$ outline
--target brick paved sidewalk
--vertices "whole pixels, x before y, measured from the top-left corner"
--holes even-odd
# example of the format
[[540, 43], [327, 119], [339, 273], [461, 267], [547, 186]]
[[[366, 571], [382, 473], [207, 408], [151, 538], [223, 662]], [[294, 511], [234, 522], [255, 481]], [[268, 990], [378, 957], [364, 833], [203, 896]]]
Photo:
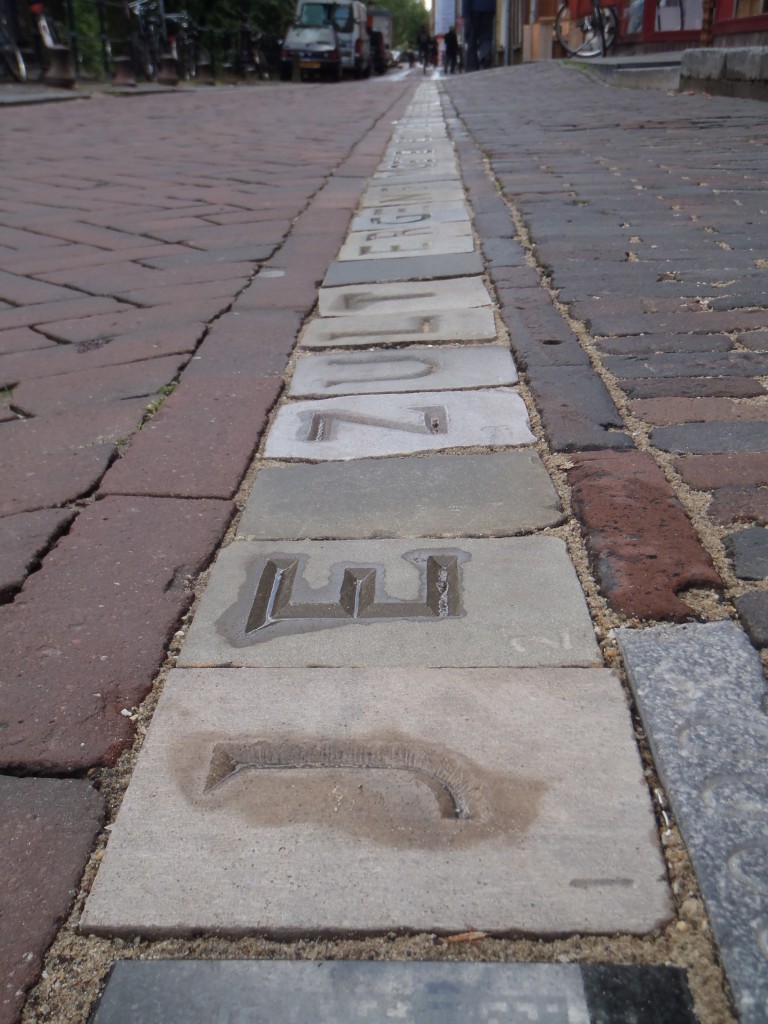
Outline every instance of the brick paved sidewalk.
[[[375, 82], [329, 134], [328, 89], [268, 89], [257, 113], [229, 93], [146, 99], [124, 119], [139, 138], [115, 172], [115, 123], [83, 117], [81, 103], [33, 114], [62, 131], [60, 150], [93, 133], [104, 145], [76, 185], [39, 173], [37, 198], [12, 183], [2, 194], [8, 234], [0, 236], [7, 402], [3, 528], [15, 552], [3, 613], [4, 803], [16, 824], [4, 850], [39, 903], [12, 907], [35, 926], [3, 949], [13, 981], [2, 1019], [13, 1021], [76, 884], [103, 813], [93, 783], [111, 798], [125, 774], [110, 769], [146, 714], [134, 714], [236, 508], [232, 501], [278, 398], [289, 354], [323, 277], [318, 317], [304, 331], [243, 518], [216, 565], [143, 751], [78, 937], [81, 902], [53, 948], [51, 974], [76, 961], [87, 982], [37, 988], [27, 1018], [91, 1006], [106, 966], [133, 935], [181, 937], [177, 945], [138, 943], [135, 956], [195, 955], [198, 932], [300, 938], [259, 948], [263, 957], [298, 956], [317, 934], [412, 931], [420, 958], [580, 960], [684, 966], [702, 1022], [730, 1019], [708, 929], [712, 926], [743, 1021], [765, 1021], [765, 735], [762, 664], [734, 620], [741, 616], [759, 646], [763, 591], [761, 477], [765, 325], [759, 163], [752, 140], [765, 128], [758, 105], [683, 97], [620, 93], [553, 66], [484, 73], [448, 82], [443, 116], [428, 84], [403, 120], [410, 84]], [[644, 1004], [648, 1020], [685, 1019], [683, 976], [663, 972], [617, 983], [628, 1014], [657, 987], [668, 1009]], [[666, 863], [665, 875], [619, 679], [620, 648], [643, 725], [636, 724]], [[406, 946], [331, 941], [307, 955], [403, 958]], [[565, 1019], [597, 1019], [596, 981], [573, 975]], [[287, 778], [260, 790], [254, 769], [314, 765], [299, 797]], [[178, 128], [201, 121], [220, 137], [203, 157]], [[305, 135], [289, 143], [277, 124], [300, 98]], [[243, 156], [240, 126], [250, 118], [264, 135], [263, 152]], [[183, 368], [178, 386], [127, 445], [148, 404]], [[565, 1000], [554, 973], [511, 983]], [[485, 260], [468, 245], [459, 171]], [[400, 780], [412, 765], [444, 795]], [[250, 958], [249, 946], [231, 940], [212, 955]], [[177, 142], [173, 160], [155, 157], [168, 134]], [[455, 945], [435, 934], [485, 932]], [[254, 840], [259, 874], [270, 881], [253, 889]], [[590, 125], [596, 107], [610, 128]]]

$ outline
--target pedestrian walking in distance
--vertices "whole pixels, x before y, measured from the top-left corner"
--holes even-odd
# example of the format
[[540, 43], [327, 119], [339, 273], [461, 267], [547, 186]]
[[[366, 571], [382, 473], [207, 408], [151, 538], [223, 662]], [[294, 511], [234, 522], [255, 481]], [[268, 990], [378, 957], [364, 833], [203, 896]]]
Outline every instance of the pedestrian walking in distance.
[[447, 74], [454, 74], [456, 71], [457, 60], [459, 49], [458, 39], [455, 31], [455, 27], [451, 26], [446, 34], [444, 38], [445, 54], [445, 69]]

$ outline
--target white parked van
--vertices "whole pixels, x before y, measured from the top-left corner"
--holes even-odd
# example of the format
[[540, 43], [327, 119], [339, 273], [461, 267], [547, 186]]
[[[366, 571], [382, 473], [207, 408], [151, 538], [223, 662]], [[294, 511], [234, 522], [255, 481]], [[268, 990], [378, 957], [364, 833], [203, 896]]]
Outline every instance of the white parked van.
[[351, 73], [358, 77], [368, 77], [371, 72], [371, 59], [366, 6], [359, 0], [337, 3], [322, 2], [318, 0], [298, 0], [295, 22], [286, 35], [281, 56], [281, 76], [285, 81], [292, 76], [295, 60], [302, 75], [316, 74], [338, 79], [342, 71]]

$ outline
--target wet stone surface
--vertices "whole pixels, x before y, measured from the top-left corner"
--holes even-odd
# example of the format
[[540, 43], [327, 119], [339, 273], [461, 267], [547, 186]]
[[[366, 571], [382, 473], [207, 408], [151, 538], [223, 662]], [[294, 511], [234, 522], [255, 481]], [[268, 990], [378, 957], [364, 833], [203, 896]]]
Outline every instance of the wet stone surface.
[[145, 1024], [206, 1024], [218, 1014], [227, 1012], [231, 1018], [264, 1016], [274, 1024], [294, 1024], [310, 1018], [320, 1024], [355, 1024], [375, 1014], [381, 1020], [399, 1016], [425, 1024], [460, 1024], [475, 1019], [529, 1020], [557, 1024], [634, 1024], [640, 1011], [644, 1024], [695, 1024], [684, 971], [667, 967], [627, 967], [608, 965], [437, 963], [364, 963], [348, 961], [309, 963], [223, 961], [116, 962], [93, 1024], [133, 1024], [137, 1012]]
[[617, 636], [659, 773], [692, 859], [743, 1024], [763, 1022], [768, 1014], [768, 955], [764, 944], [768, 909], [768, 892], [765, 885], [768, 850], [768, 772], [764, 755], [768, 741], [768, 720], [765, 713], [766, 686], [761, 662], [741, 630], [733, 622], [650, 628], [641, 632], [619, 629]]
[[[179, 663], [189, 666], [327, 665], [392, 666], [594, 665], [599, 657], [584, 598], [562, 541], [552, 536], [498, 540], [460, 539], [456, 541], [433, 539], [353, 541], [237, 542], [221, 552], [182, 650]], [[537, 586], [532, 590], [527, 583], [535, 574]]]
[[[299, 669], [292, 671], [175, 670], [168, 680], [81, 923], [82, 930], [115, 935], [179, 935], [211, 930], [226, 934], [419, 931], [463, 931], [468, 924], [485, 931], [534, 930], [541, 935], [578, 931], [646, 932], [669, 918], [668, 892], [650, 805], [619, 680], [607, 671], [365, 671]], [[601, 799], [596, 806], [590, 780], [601, 777]], [[577, 708], [579, 730], [566, 725]]]

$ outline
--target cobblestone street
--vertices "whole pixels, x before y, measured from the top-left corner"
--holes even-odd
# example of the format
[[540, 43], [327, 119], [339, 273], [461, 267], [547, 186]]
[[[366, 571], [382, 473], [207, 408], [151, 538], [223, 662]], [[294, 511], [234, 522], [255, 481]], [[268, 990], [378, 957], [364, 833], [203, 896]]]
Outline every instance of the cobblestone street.
[[412, 73], [353, 83], [179, 90], [3, 108], [0, 200], [0, 726], [1, 873], [0, 1024], [235, 1021], [472, 1020], [686, 1024], [768, 1022], [768, 738], [763, 651], [768, 645], [768, 166], [766, 105], [751, 101], [608, 87], [563, 64], [537, 64], [447, 78]]

